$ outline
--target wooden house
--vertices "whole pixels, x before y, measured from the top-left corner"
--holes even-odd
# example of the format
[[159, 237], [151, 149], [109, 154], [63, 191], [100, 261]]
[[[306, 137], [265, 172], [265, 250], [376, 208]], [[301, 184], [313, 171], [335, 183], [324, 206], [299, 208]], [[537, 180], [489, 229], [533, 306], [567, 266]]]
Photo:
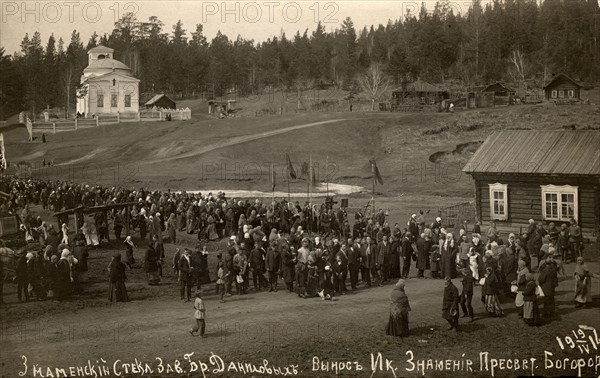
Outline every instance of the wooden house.
[[176, 109], [176, 102], [174, 101], [166, 95], [164, 94], [159, 94], [152, 97], [148, 102], [144, 103], [146, 108], [151, 108], [155, 107], [167, 109]]
[[513, 103], [516, 95], [516, 91], [510, 88], [499, 82], [497, 82], [487, 86], [481, 90], [482, 93], [487, 94], [492, 94], [490, 96], [493, 100], [491, 106], [509, 105]]
[[600, 226], [600, 141], [600, 131], [537, 130], [497, 131], [487, 138], [462, 170], [472, 176], [475, 181], [475, 199], [478, 218], [483, 222], [496, 221], [500, 228], [515, 230], [522, 226], [526, 228], [529, 218], [538, 221], [554, 222], [559, 228], [562, 223], [569, 223], [570, 219], [576, 219], [587, 236], [597, 236]]
[[566, 75], [561, 73], [555, 76], [549, 83], [544, 86], [545, 97], [547, 101], [575, 100], [579, 100], [582, 84]]
[[407, 105], [428, 106], [440, 104], [444, 100], [450, 98], [450, 93], [448, 91], [426, 82], [419, 80], [392, 91], [391, 100], [392, 108], [395, 106]]

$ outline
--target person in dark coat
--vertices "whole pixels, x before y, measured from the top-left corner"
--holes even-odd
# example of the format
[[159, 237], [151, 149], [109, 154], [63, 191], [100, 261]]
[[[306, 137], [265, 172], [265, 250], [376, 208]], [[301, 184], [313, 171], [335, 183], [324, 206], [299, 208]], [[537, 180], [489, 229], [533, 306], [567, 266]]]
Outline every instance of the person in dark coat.
[[179, 274], [179, 260], [181, 257], [181, 252], [179, 248], [176, 248], [175, 254], [174, 254], [172, 262], [172, 267], [174, 276], [177, 278]]
[[191, 264], [191, 286], [197, 285], [197, 290], [201, 290], [202, 283], [201, 279], [202, 261], [202, 255], [199, 249], [200, 248], [196, 248], [191, 254], [190, 258]]
[[471, 317], [471, 323], [474, 319], [474, 316], [472, 304], [474, 281], [472, 273], [469, 268], [463, 268], [462, 272], [463, 276], [462, 281], [462, 291], [460, 297], [460, 305], [462, 309], [463, 313], [463, 317]]
[[232, 236], [229, 241], [227, 249], [223, 259], [224, 265], [225, 283], [225, 287], [226, 295], [231, 296], [232, 294], [232, 287], [233, 283], [236, 278], [234, 274], [233, 258], [236, 254], [235, 236]]
[[162, 277], [163, 270], [162, 269], [163, 264], [165, 256], [164, 243], [158, 238], [158, 234], [153, 236], [153, 241], [152, 245], [154, 249], [157, 261], [157, 265], [158, 267], [157, 271], [159, 277]]
[[528, 234], [529, 237], [527, 241], [527, 249], [530, 255], [536, 256], [536, 258], [538, 262], [538, 268], [540, 264], [540, 256], [542, 244], [542, 237], [540, 233], [536, 231], [533, 231], [532, 234]]
[[121, 260], [121, 253], [116, 253], [113, 258], [108, 268], [109, 272], [109, 302], [125, 302], [129, 300], [125, 284], [126, 279], [127, 281], [126, 272], [127, 266]]
[[390, 269], [391, 251], [391, 245], [387, 239], [387, 235], [382, 235], [382, 241], [377, 246], [377, 264], [379, 268], [380, 280], [379, 286], [382, 286], [387, 280], [389, 276]]
[[249, 261], [252, 274], [253, 283], [255, 291], [260, 291], [260, 289], [266, 287], [264, 276], [265, 270], [265, 256], [266, 252], [260, 244], [257, 244], [255, 248], [250, 252], [250, 257]]
[[17, 265], [15, 271], [16, 280], [17, 284], [17, 294], [20, 303], [23, 299], [23, 294], [24, 294], [26, 302], [29, 302], [29, 291], [26, 289], [29, 285], [29, 278], [27, 266], [27, 258], [24, 251], [23, 251], [17, 260]]
[[361, 260], [362, 264], [361, 267], [362, 273], [361, 273], [363, 281], [365, 281], [368, 287], [372, 286], [371, 285], [371, 276], [373, 276], [373, 279], [377, 279], [378, 276], [376, 268], [376, 261], [377, 253], [375, 244], [373, 244], [370, 237], [366, 237], [366, 243], [362, 246], [361, 253]]
[[277, 244], [276, 240], [270, 243], [272, 244], [268, 248], [265, 259], [265, 263], [266, 267], [269, 277], [270, 292], [273, 291], [277, 292], [277, 287], [278, 275], [281, 268], [281, 256]]
[[69, 257], [70, 253], [67, 249], [63, 249], [61, 256], [56, 265], [57, 266], [56, 275], [57, 299], [64, 299], [71, 294], [71, 266], [69, 261]]
[[526, 284], [523, 293], [523, 298], [524, 302], [523, 309], [523, 318], [526, 323], [531, 326], [538, 326], [540, 322], [538, 305], [537, 300], [536, 291], [537, 285], [534, 279], [534, 275], [528, 272], [525, 276]]
[[538, 282], [544, 294], [543, 301], [543, 318], [551, 318], [555, 312], [555, 290], [558, 285], [558, 267], [552, 255], [549, 255], [542, 265], [540, 267], [540, 272], [538, 278]]
[[518, 261], [511, 249], [507, 248], [506, 251], [507, 254], [505, 258], [502, 266], [502, 270], [504, 274], [504, 293], [507, 295], [511, 295], [510, 288], [513, 282], [517, 280]]
[[405, 233], [404, 237], [401, 243], [402, 254], [404, 259], [402, 271], [402, 278], [407, 279], [409, 276], [410, 267], [414, 252], [412, 245], [412, 241], [413, 237], [412, 233], [410, 232]]
[[424, 278], [424, 272], [429, 266], [429, 261], [432, 243], [426, 236], [423, 232], [420, 237], [416, 242], [417, 250], [417, 259], [416, 266], [417, 264], [418, 273], [417, 278]]
[[200, 256], [200, 283], [203, 284], [207, 284], [211, 283], [210, 274], [208, 264], [208, 255], [209, 253], [205, 244], [202, 248]]
[[158, 266], [156, 252], [151, 246], [145, 251], [144, 268], [147, 276], [148, 284], [151, 285], [158, 285], [160, 281], [158, 274]]
[[401, 269], [400, 265], [401, 255], [401, 234], [399, 239], [392, 234], [389, 238], [391, 246], [390, 265], [390, 278], [396, 279], [401, 278]]
[[338, 254], [335, 262], [332, 267], [333, 275], [334, 292], [338, 294], [343, 295], [345, 290], [345, 282], [344, 278], [346, 269], [342, 260], [341, 256]]
[[353, 245], [352, 243], [352, 239], [348, 239], [348, 245], [351, 246], [347, 249], [348, 263], [348, 267], [350, 278], [351, 289], [355, 291], [358, 283], [358, 273], [360, 266], [361, 257], [359, 239], [357, 239]]
[[17, 260], [15, 272], [16, 277], [18, 298], [21, 303], [24, 293], [25, 301], [29, 301], [29, 296], [28, 287], [29, 283], [28, 270], [28, 264], [26, 255], [24, 251], [23, 251]]
[[79, 262], [79, 267], [82, 272], [86, 272], [88, 269], [88, 265], [87, 261], [88, 257], [88, 248], [85, 244], [85, 239], [81, 240], [75, 240], [75, 246], [73, 252], [74, 255]]
[[287, 243], [281, 246], [281, 263], [282, 265], [281, 270], [283, 277], [288, 293], [292, 293], [294, 290], [293, 286], [295, 273], [296, 259], [295, 254], [292, 247], [290, 247]]
[[443, 318], [447, 320], [450, 326], [449, 330], [459, 331], [458, 325], [459, 313], [458, 307], [459, 305], [459, 296], [458, 289], [454, 286], [450, 277], [446, 275], [445, 280], [445, 285], [443, 299], [443, 303], [442, 312]]
[[192, 283], [191, 274], [192, 268], [190, 254], [189, 250], [186, 247], [182, 256], [179, 261], [179, 272], [180, 292], [181, 300], [188, 303], [191, 299], [191, 287]]

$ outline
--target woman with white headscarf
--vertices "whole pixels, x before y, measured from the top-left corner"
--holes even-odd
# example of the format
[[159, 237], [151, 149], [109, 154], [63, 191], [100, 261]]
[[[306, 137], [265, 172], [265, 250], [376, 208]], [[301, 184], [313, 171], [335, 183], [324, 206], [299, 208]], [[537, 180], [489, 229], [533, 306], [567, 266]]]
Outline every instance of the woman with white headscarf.
[[408, 322], [409, 324], [408, 312], [411, 310], [408, 298], [405, 292], [405, 281], [401, 278], [396, 284], [390, 295], [390, 314], [387, 326], [386, 333], [387, 335], [403, 337], [409, 335], [409, 329]]

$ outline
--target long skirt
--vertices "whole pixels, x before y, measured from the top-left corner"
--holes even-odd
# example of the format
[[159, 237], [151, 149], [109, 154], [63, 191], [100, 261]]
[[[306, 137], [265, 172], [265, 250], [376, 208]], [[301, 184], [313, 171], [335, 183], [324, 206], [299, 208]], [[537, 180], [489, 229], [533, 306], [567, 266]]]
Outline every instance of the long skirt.
[[538, 307], [537, 302], [533, 301], [525, 301], [523, 307], [523, 318], [527, 324], [532, 325], [538, 325], [539, 323], [539, 311]]
[[497, 295], [493, 294], [495, 295], [486, 295], [485, 298], [485, 303], [487, 312], [492, 315], [497, 316], [501, 316], [503, 315], [503, 311], [500, 305]]
[[294, 273], [295, 275], [294, 269], [293, 267], [285, 266], [283, 269], [283, 277], [284, 281], [286, 284], [293, 283], [294, 281]]
[[592, 292], [591, 277], [586, 277], [583, 281], [576, 280], [575, 297], [575, 301], [582, 304], [591, 303], [592, 301]]
[[217, 240], [219, 238], [217, 233], [216, 231], [216, 227], [213, 222], [213, 224], [209, 224], [206, 231], [207, 233], [208, 239], [211, 241]]
[[409, 335], [409, 327], [408, 312], [403, 312], [395, 313], [391, 310], [386, 330], [386, 335], [396, 336], [403, 337]]
[[124, 282], [120, 281], [115, 283], [111, 282], [109, 284], [109, 302], [125, 302], [129, 300], [128, 297], [126, 287]]

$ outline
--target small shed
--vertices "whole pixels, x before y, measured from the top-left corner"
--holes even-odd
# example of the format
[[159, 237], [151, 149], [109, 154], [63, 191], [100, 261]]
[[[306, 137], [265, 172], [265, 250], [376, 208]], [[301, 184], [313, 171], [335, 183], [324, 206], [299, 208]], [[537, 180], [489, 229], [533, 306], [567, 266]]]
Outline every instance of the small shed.
[[549, 83], [544, 86], [545, 97], [547, 101], [572, 100], [580, 100], [580, 91], [583, 85], [579, 82], [562, 73], [555, 76]]
[[208, 111], [209, 114], [215, 114], [228, 113], [232, 111], [236, 102], [236, 100], [219, 101], [215, 100], [209, 100], [208, 103], [209, 106]]
[[563, 223], [568, 224], [571, 219], [577, 220], [584, 234], [596, 237], [600, 231], [600, 148], [600, 135], [599, 131], [537, 130], [506, 130], [496, 132], [489, 136], [468, 162], [462, 171], [472, 176], [475, 181], [475, 200], [478, 219], [485, 221], [497, 221], [499, 228], [515, 230], [521, 227], [526, 228], [529, 219], [554, 222], [558, 228]]
[[146, 108], [150, 108], [157, 107], [167, 109], [177, 109], [176, 102], [174, 101], [166, 95], [164, 94], [159, 94], [152, 97], [148, 102], [144, 103]]

